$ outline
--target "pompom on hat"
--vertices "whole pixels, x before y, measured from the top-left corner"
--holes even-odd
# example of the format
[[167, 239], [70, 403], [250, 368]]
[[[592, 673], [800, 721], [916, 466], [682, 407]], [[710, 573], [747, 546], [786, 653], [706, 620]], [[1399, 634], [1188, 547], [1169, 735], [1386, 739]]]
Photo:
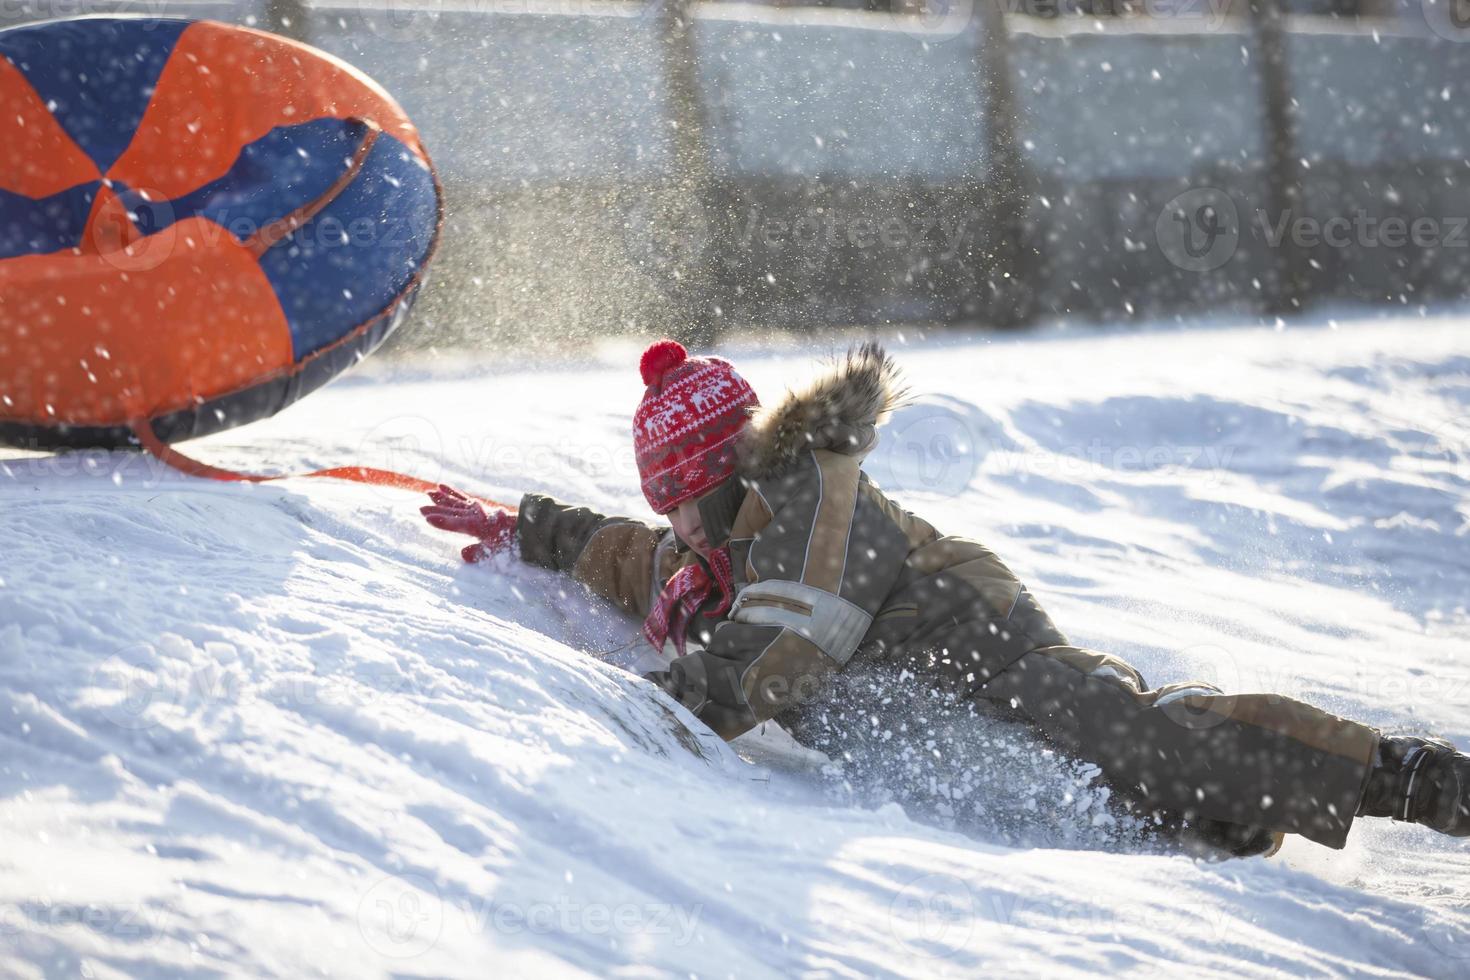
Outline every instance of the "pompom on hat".
[[686, 500], [695, 498], [722, 484], [736, 471], [736, 441], [749, 419], [751, 409], [759, 404], [754, 391], [729, 362], [717, 357], [691, 356], [681, 344], [665, 338], [650, 345], [639, 360], [640, 373], [646, 389], [632, 420], [635, 454], [644, 494], [654, 512], [664, 515]]

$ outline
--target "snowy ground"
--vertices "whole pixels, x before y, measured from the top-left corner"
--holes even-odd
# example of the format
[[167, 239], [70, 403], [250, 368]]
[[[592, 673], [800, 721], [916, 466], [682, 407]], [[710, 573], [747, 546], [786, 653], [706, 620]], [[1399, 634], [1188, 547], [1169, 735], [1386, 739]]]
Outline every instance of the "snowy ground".
[[[461, 568], [456, 541], [421, 524], [412, 494], [302, 479], [258, 487], [202, 483], [133, 456], [34, 457], [10, 452], [0, 471], [0, 973], [8, 975], [695, 975], [1071, 975], [1092, 974], [1470, 976], [1470, 845], [1401, 826], [1362, 822], [1342, 853], [1293, 840], [1276, 859], [1208, 864], [1055, 831], [1021, 847], [940, 829], [928, 808], [842, 800], [828, 769], [767, 734], [727, 747], [627, 671], [637, 626], [529, 567]], [[1280, 690], [1385, 727], [1436, 731], [1470, 745], [1470, 323], [1410, 320], [1345, 325], [935, 340], [896, 348], [920, 399], [896, 418], [871, 468], [879, 483], [944, 530], [980, 537], [1019, 570], [1073, 640], [1128, 656], [1155, 684], [1201, 676], [1235, 690]], [[625, 431], [638, 391], [631, 349], [522, 374], [376, 364], [269, 421], [188, 445], [189, 452], [221, 465], [297, 469], [354, 462], [409, 470], [510, 501], [532, 488], [615, 512], [643, 513]], [[806, 373], [809, 353], [731, 351], [765, 398]], [[1002, 770], [1010, 743], [977, 730], [939, 747]], [[1026, 807], [1044, 799], [1063, 765], [1050, 775], [1001, 787]], [[986, 793], [973, 791], [950, 810], [984, 809]]]

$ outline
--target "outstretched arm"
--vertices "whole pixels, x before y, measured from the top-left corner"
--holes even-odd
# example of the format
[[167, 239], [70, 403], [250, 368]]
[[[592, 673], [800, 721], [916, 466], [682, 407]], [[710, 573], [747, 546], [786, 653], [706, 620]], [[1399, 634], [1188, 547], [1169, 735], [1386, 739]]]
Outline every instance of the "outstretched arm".
[[524, 496], [519, 509], [518, 536], [522, 560], [553, 570], [568, 573], [596, 594], [641, 617], [647, 615], [652, 600], [675, 565], [672, 528], [652, 525], [632, 518], [603, 515], [587, 507], [564, 504], [545, 494], [529, 493]]

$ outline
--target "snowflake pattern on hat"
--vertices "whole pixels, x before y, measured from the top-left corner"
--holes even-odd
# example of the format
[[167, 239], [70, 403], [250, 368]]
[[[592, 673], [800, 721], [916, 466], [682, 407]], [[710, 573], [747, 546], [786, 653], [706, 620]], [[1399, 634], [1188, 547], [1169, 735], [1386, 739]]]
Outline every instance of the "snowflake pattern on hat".
[[735, 442], [758, 400], [753, 390], [728, 361], [717, 357], [689, 357], [683, 347], [672, 341], [659, 341], [646, 350], [641, 365], [647, 388], [633, 419], [634, 444], [644, 495], [656, 513], [667, 513], [680, 503], [703, 494], [732, 475], [735, 468]]

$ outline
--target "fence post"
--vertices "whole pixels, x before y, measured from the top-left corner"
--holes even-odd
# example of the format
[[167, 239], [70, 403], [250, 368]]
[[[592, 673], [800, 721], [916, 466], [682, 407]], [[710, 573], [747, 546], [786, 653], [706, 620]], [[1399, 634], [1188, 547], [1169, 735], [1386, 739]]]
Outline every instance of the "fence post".
[[1008, 328], [1028, 325], [1034, 313], [1035, 256], [1027, 253], [1021, 234], [1026, 208], [1026, 193], [1023, 180], [1023, 163], [1017, 148], [1015, 132], [1015, 104], [1012, 92], [1008, 50], [1008, 30], [1003, 0], [973, 0], [976, 14], [970, 19], [976, 47], [976, 67], [987, 116], [985, 130], [990, 171], [981, 187], [991, 222], [993, 250], [982, 258], [991, 293], [988, 307], [993, 325]]
[[[1282, 221], [1289, 211], [1295, 213], [1301, 202], [1301, 171], [1297, 155], [1283, 14], [1280, 0], [1249, 0], [1252, 30], [1259, 57], [1266, 144], [1266, 207], [1269, 221]], [[1306, 277], [1301, 253], [1288, 235], [1279, 243], [1271, 275], [1266, 277], [1265, 299], [1268, 313], [1279, 314], [1300, 312], [1311, 287]], [[1244, 219], [1248, 225], [1252, 217], [1248, 213]]]
[[715, 273], [713, 252], [722, 227], [715, 212], [715, 192], [706, 137], [707, 121], [699, 90], [692, 10], [698, 0], [651, 0], [658, 4], [656, 23], [663, 81], [667, 98], [674, 174], [655, 199], [654, 219], [665, 222], [676, 237], [685, 229], [697, 229], [691, 236], [697, 240], [685, 243], [690, 261], [679, 271], [689, 279], [674, 294], [676, 316], [665, 332], [692, 343], [712, 343], [722, 331], [722, 321], [729, 311]]

